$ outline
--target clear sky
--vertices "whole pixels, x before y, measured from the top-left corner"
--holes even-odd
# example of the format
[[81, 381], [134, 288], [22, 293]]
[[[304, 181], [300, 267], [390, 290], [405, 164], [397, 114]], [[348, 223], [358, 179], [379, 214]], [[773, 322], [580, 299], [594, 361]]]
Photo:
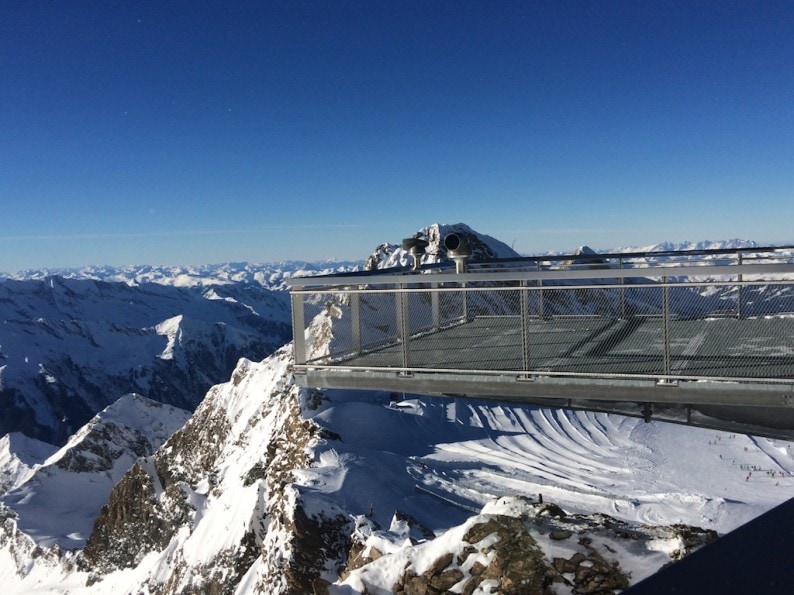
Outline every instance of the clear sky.
[[604, 249], [669, 241], [741, 238], [767, 243], [794, 243], [794, 1], [591, 1], [403, 0], [215, 2], [4, 0], [0, 6], [0, 271], [93, 264], [205, 264], [232, 261], [266, 262], [287, 259], [364, 259], [380, 242], [396, 242], [427, 224], [464, 222], [527, 253], [573, 249], [582, 244]]

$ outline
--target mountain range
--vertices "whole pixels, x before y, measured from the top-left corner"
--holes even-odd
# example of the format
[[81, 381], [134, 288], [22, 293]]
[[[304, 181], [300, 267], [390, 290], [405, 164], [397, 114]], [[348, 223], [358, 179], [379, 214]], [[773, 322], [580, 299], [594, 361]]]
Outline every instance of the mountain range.
[[162, 285], [180, 287], [207, 287], [221, 285], [244, 284], [258, 285], [271, 290], [286, 290], [285, 279], [295, 276], [320, 275], [355, 270], [363, 265], [361, 261], [326, 261], [322, 262], [284, 261], [284, 262], [255, 264], [242, 262], [195, 266], [133, 265], [121, 267], [103, 266], [89, 266], [77, 268], [67, 268], [28, 270], [12, 274], [0, 274], [0, 279], [25, 280], [44, 280], [51, 277], [58, 277], [69, 279], [121, 282], [131, 286], [138, 286], [152, 283]]
[[[176, 274], [106, 271], [104, 278], [33, 276], [0, 281], [0, 305], [5, 322], [0, 337], [0, 395], [5, 435], [0, 441], [0, 577], [6, 593], [607, 593], [618, 592], [794, 495], [794, 457], [786, 441], [673, 425], [610, 414], [560, 410], [449, 398], [301, 388], [293, 382], [289, 299], [280, 288], [285, 276], [328, 269], [300, 265], [261, 282], [254, 272], [236, 281], [229, 270], [255, 271], [247, 265]], [[465, 234], [487, 255], [510, 256], [508, 246], [460, 224], [430, 226], [416, 233], [429, 240], [426, 261], [444, 258], [438, 242], [449, 232]], [[397, 243], [380, 245], [367, 261], [370, 267], [409, 265], [410, 258]], [[321, 308], [306, 330], [315, 337], [331, 337], [335, 318]]]
[[292, 338], [288, 295], [248, 283], [185, 287], [153, 283], [137, 284], [53, 276], [40, 279], [0, 281], [0, 433], [18, 432], [60, 446], [91, 417], [124, 394], [136, 392], [163, 403], [192, 411], [211, 386], [228, 378], [241, 355], [261, 359]]

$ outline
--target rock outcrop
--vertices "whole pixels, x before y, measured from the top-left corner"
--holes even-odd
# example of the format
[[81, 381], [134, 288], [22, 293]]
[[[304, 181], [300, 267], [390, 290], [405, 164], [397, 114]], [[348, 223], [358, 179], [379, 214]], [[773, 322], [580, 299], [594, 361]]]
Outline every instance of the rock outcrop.
[[[359, 561], [344, 576], [341, 584], [358, 592], [388, 591], [401, 595], [437, 595], [448, 592], [494, 592], [512, 595], [566, 593], [596, 595], [612, 594], [626, 589], [648, 572], [648, 564], [663, 566], [716, 539], [716, 532], [683, 525], [654, 527], [630, 524], [602, 515], [568, 515], [556, 504], [535, 502], [525, 497], [514, 496], [497, 499], [485, 506], [482, 513], [437, 537], [386, 553], [374, 550], [373, 543], [383, 543], [375, 531], [356, 531], [350, 558]], [[342, 586], [328, 588], [329, 593], [344, 593]]]
[[215, 386], [184, 428], [174, 434], [155, 456], [141, 460], [115, 488], [106, 507], [101, 511], [84, 551], [81, 565], [95, 583], [110, 571], [139, 567], [145, 557], [160, 569], [156, 576], [150, 576], [140, 587], [161, 593], [230, 593], [245, 580], [256, 593], [311, 593], [312, 583], [330, 563], [334, 565], [348, 545], [348, 520], [303, 510], [299, 493], [294, 486], [295, 472], [311, 464], [311, 444], [318, 439], [319, 428], [301, 415], [301, 407], [310, 407], [317, 395], [293, 385], [289, 371], [290, 349], [283, 349], [259, 365], [242, 359], [228, 384]]

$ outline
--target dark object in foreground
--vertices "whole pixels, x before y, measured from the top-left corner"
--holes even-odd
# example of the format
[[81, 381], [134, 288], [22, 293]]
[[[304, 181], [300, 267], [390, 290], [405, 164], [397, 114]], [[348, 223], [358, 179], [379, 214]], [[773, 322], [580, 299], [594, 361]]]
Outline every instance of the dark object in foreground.
[[794, 564], [792, 564], [791, 545], [794, 538], [794, 499], [791, 499], [688, 556], [640, 582], [625, 592], [629, 595], [654, 595], [665, 593], [680, 595], [711, 593], [721, 593], [737, 595], [762, 593], [766, 595], [791, 594], [794, 583]]

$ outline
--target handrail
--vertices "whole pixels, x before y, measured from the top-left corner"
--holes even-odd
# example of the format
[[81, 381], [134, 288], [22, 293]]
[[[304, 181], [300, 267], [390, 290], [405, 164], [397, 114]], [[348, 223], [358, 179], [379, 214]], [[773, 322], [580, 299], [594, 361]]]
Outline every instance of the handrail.
[[[741, 256], [727, 264], [724, 259], [625, 263], [622, 258], [616, 267], [601, 261], [585, 268], [565, 266], [503, 270], [490, 260], [459, 269], [439, 266], [291, 279], [296, 370], [308, 365], [383, 370], [406, 374], [457, 369], [463, 353], [470, 358], [461, 369], [484, 374], [513, 374], [601, 378], [652, 378], [664, 383], [692, 380], [750, 383], [794, 382], [794, 263], [790, 254], [754, 260]], [[324, 308], [335, 308], [340, 318], [332, 330], [334, 340], [323, 353], [310, 354], [303, 326]], [[588, 314], [594, 322], [568, 328], [565, 321]], [[687, 255], [737, 254], [736, 250], [689, 251]], [[450, 359], [437, 347], [449, 339], [454, 342], [444, 347], [454, 356]], [[488, 321], [494, 314], [507, 322]], [[740, 321], [758, 319], [752, 326]], [[762, 322], [774, 317], [774, 324]]]
[[[419, 277], [429, 275], [444, 275], [443, 282], [508, 281], [521, 281], [543, 279], [578, 279], [652, 277], [670, 274], [670, 269], [675, 269], [676, 275], [702, 275], [705, 269], [720, 270], [722, 275], [779, 273], [788, 274], [794, 272], [794, 246], [706, 249], [671, 251], [550, 255], [482, 260], [469, 262], [466, 273], [456, 273], [454, 264], [450, 262], [427, 263], [416, 269], [410, 266], [284, 279], [289, 288], [344, 286], [363, 283], [376, 284], [407, 283], [427, 280]], [[692, 261], [697, 257], [712, 257], [721, 255], [735, 256], [734, 263], [716, 262], [708, 258]], [[758, 255], [755, 259], [766, 261], [753, 263], [751, 255]], [[523, 266], [525, 270], [507, 270]], [[781, 262], [769, 263], [769, 259], [776, 259]], [[653, 273], [661, 268], [665, 272]], [[531, 264], [531, 271], [525, 268]]]
[[435, 271], [434, 275], [428, 275], [424, 271], [402, 270], [395, 272], [391, 268], [369, 276], [342, 274], [331, 276], [303, 277], [293, 278], [286, 281], [287, 285], [294, 289], [323, 287], [327, 288], [361, 284], [378, 285], [421, 283], [431, 282], [456, 283], [555, 280], [647, 278], [678, 276], [702, 276], [710, 272], [720, 276], [771, 274], [794, 274], [794, 263], [736, 264], [710, 264], [688, 265], [667, 262], [654, 266], [623, 268], [597, 268], [583, 269], [550, 269], [527, 271], [478, 270], [465, 273], [445, 272]]

